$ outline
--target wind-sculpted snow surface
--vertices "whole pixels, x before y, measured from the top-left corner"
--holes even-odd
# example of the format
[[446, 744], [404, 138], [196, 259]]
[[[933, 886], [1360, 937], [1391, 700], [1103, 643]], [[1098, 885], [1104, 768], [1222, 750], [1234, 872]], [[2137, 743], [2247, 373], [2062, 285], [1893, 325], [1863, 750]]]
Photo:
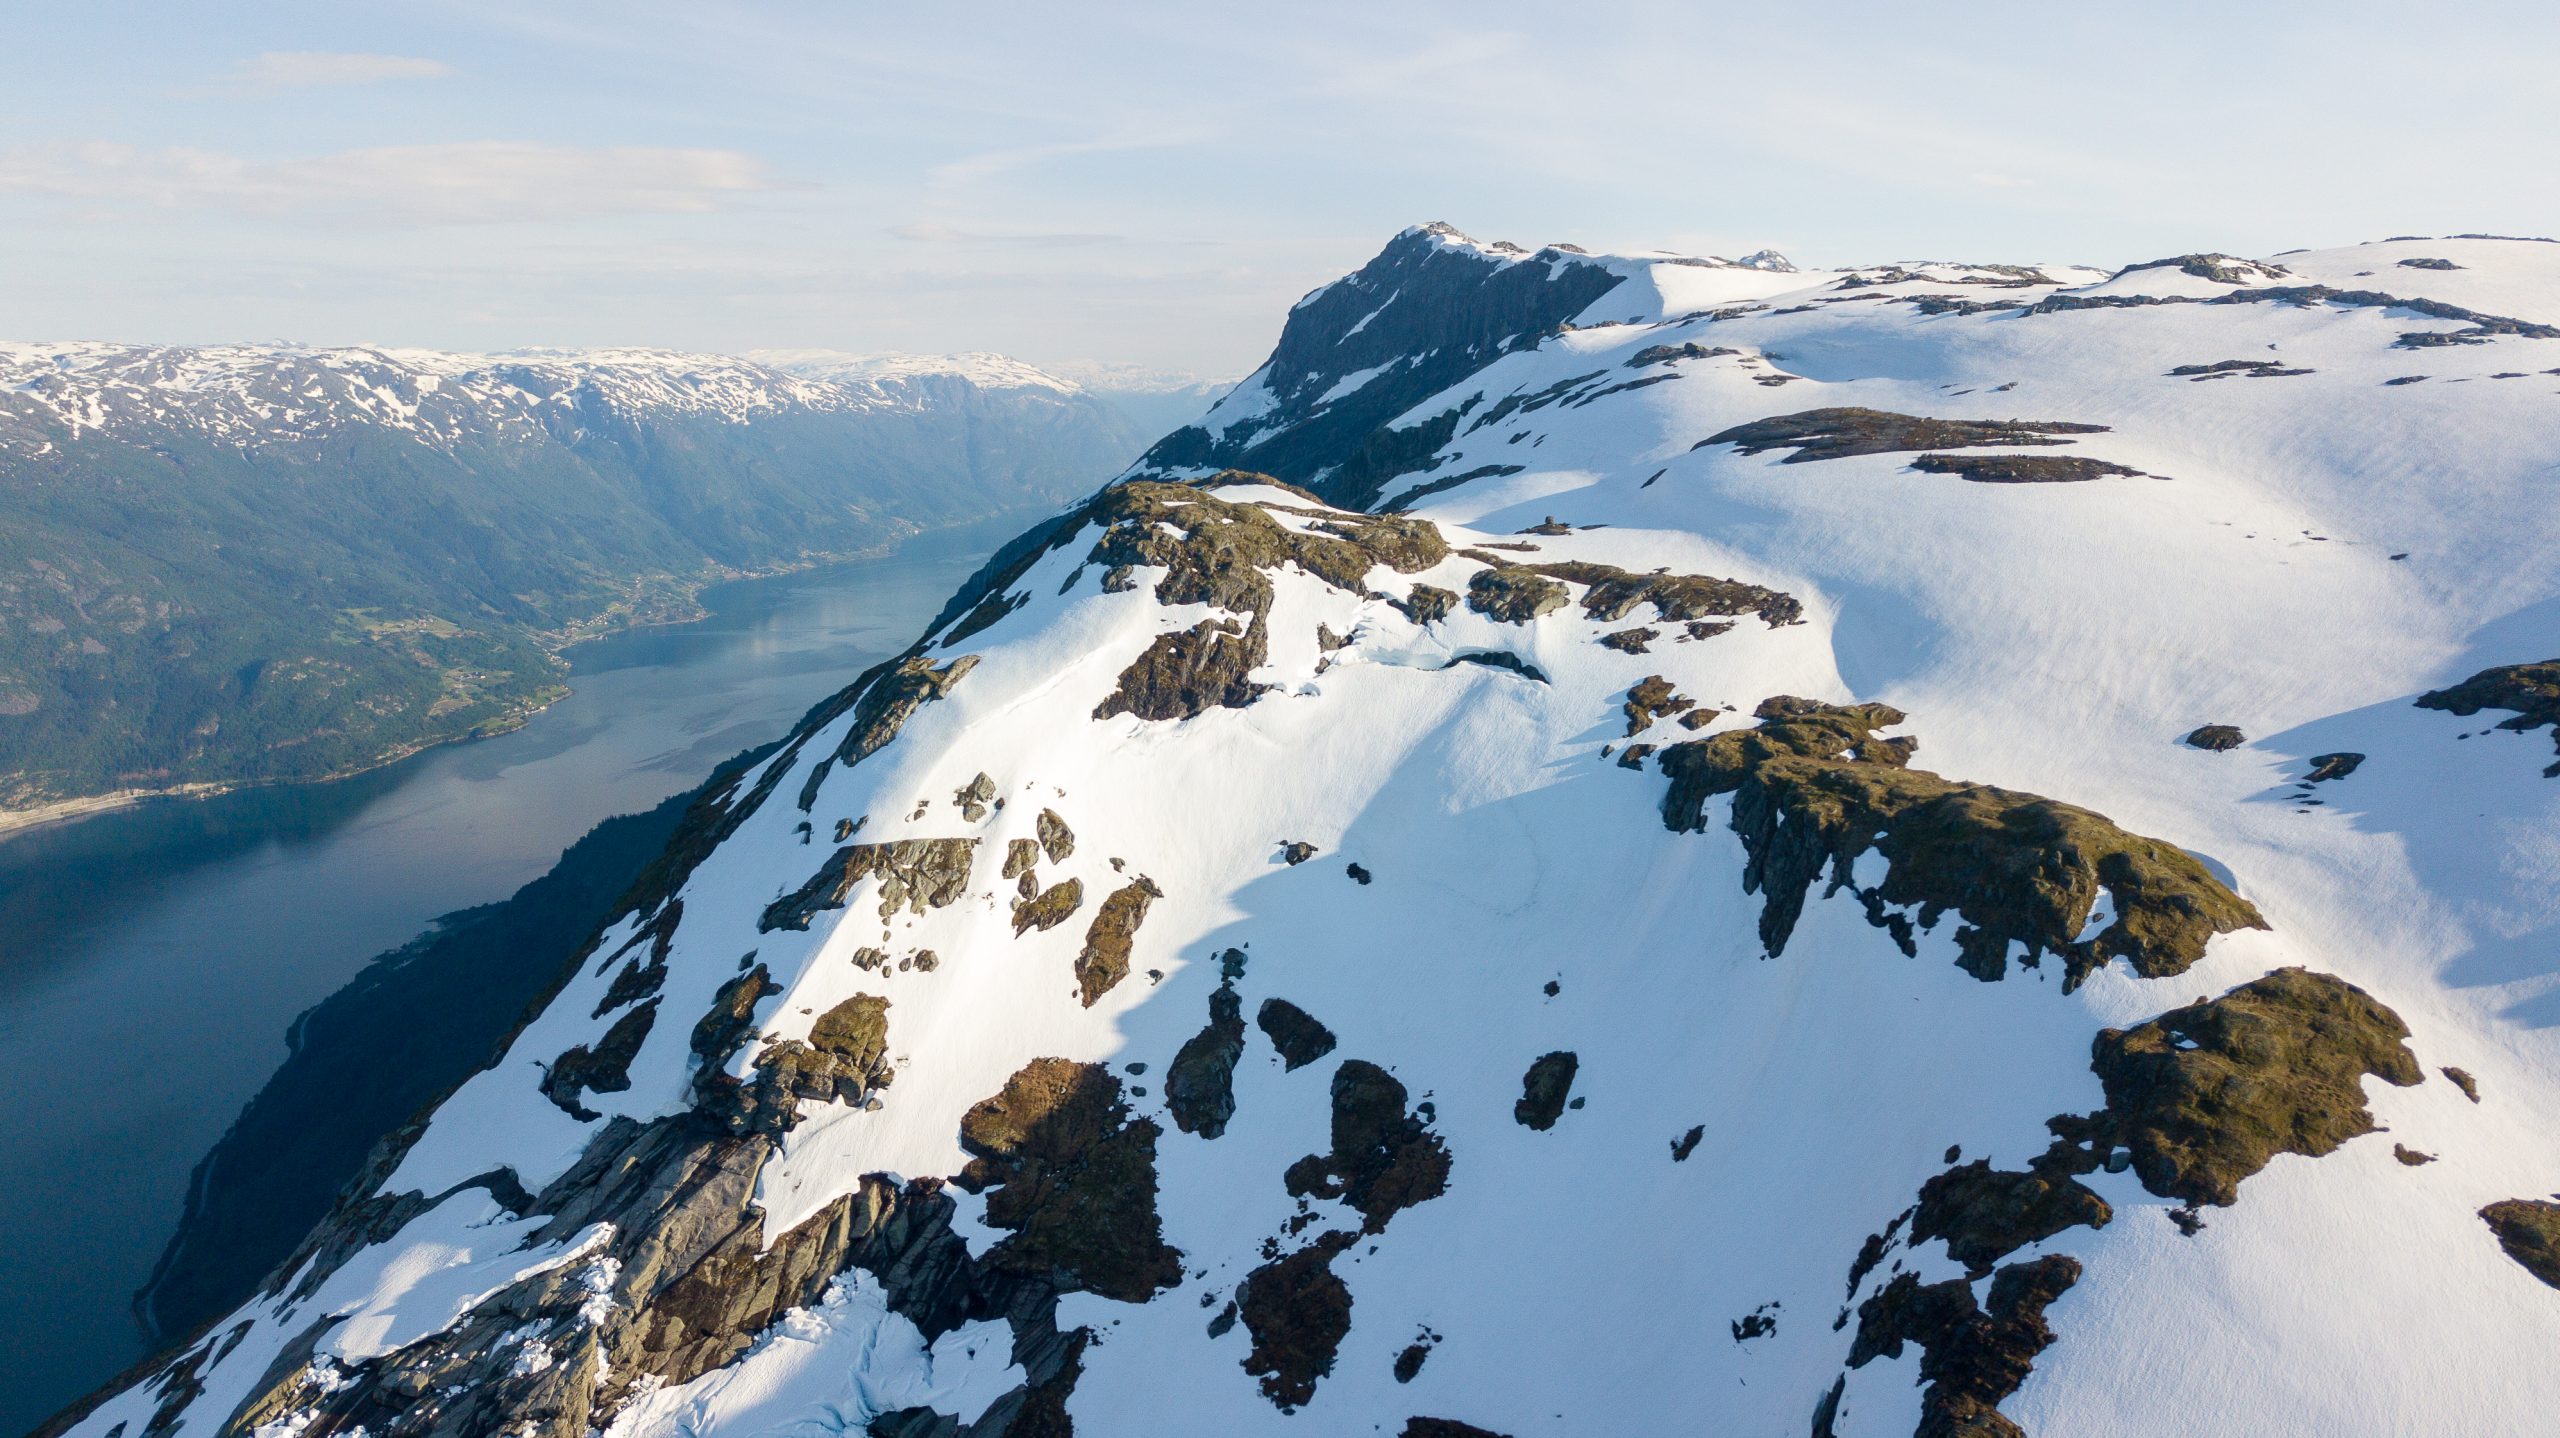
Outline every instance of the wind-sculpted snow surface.
[[2560, 550], [2560, 246], [2458, 237], [2248, 260], [2198, 254], [2122, 271], [1927, 262], [1842, 272], [1482, 245], [1435, 227], [1298, 306], [1272, 364], [1115, 486], [1009, 545], [904, 655], [858, 678], [755, 767], [702, 799], [672, 847], [500, 1058], [399, 1134], [270, 1289], [65, 1423], [80, 1434], [736, 1434], [1577, 1433], [2315, 1435], [2541, 1431], [2560, 1402], [2559, 1240], [2560, 786], [2541, 777]]

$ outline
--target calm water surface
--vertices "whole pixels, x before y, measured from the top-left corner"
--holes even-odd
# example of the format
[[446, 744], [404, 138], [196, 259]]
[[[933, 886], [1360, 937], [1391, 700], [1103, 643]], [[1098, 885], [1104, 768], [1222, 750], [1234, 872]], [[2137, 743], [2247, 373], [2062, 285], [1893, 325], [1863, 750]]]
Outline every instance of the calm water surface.
[[127, 1307], [177, 1225], [191, 1170], [283, 1058], [291, 1019], [442, 913], [507, 897], [603, 817], [646, 808], [699, 782], [720, 759], [779, 735], [812, 703], [912, 639], [986, 554], [1030, 521], [1016, 517], [927, 536], [888, 558], [719, 588], [704, 597], [714, 616], [696, 624], [622, 633], [571, 650], [573, 694], [510, 735], [439, 749], [338, 784], [253, 791], [116, 812], [0, 842], [0, 1434], [19, 1433], [144, 1355], [145, 1337]]

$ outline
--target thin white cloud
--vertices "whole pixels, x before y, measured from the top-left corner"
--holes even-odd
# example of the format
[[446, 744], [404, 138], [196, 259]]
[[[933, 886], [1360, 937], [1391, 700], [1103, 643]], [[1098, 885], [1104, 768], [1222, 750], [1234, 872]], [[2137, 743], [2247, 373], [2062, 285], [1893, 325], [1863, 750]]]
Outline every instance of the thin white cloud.
[[433, 59], [376, 53], [301, 51], [269, 51], [239, 62], [214, 88], [224, 92], [270, 92], [279, 90], [367, 85], [391, 81], [443, 78], [454, 73], [449, 65]]
[[1086, 140], [1047, 143], [992, 150], [934, 166], [927, 172], [927, 184], [938, 191], [958, 188], [1058, 159], [1082, 155], [1178, 147], [1198, 143], [1215, 137], [1197, 128], [1178, 129], [1151, 129], [1143, 133], [1110, 135]]
[[610, 214], [710, 212], [749, 194], [776, 187], [763, 162], [739, 151], [707, 148], [577, 147], [521, 142], [486, 141], [360, 149], [279, 161], [257, 161], [189, 147], [148, 150], [106, 142], [0, 148], [0, 195], [29, 195], [73, 203], [88, 211], [119, 206], [238, 213], [269, 217], [313, 216], [367, 224], [420, 225], [569, 220]]
[[982, 245], [1077, 246], [1121, 244], [1128, 242], [1128, 236], [1099, 232], [1051, 232], [969, 229], [936, 222], [921, 221], [895, 225], [887, 231], [894, 238], [920, 243]]

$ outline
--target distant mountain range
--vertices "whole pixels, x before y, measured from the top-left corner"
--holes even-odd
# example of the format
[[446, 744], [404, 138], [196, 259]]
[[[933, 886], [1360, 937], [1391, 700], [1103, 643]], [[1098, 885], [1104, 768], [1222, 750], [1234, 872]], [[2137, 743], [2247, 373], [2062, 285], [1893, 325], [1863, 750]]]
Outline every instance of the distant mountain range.
[[756, 360], [627, 349], [468, 355], [399, 349], [0, 343], [0, 807], [18, 820], [144, 793], [329, 776], [444, 740], [507, 727], [563, 692], [558, 648], [615, 625], [688, 617], [702, 584], [878, 550], [920, 530], [1074, 499], [1120, 469], [1157, 432], [1131, 410], [1199, 412], [1209, 399], [1158, 400], [1179, 383], [1096, 389], [1004, 358], [777, 354]]

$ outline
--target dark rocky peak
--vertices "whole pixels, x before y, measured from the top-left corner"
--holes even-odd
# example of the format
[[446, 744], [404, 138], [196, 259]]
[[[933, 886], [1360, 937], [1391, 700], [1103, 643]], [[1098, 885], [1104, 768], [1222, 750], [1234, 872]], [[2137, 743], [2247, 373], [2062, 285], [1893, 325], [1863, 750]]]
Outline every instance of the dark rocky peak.
[[1448, 436], [1430, 423], [1391, 433], [1386, 426], [1415, 406], [1514, 350], [1533, 347], [1623, 280], [1617, 269], [1555, 246], [1530, 253], [1515, 246], [1479, 243], [1440, 223], [1406, 230], [1360, 270], [1307, 296], [1293, 310], [1267, 363], [1204, 420], [1164, 438], [1136, 466], [1139, 473], [1225, 468], [1252, 469], [1305, 486], [1332, 504], [1368, 508], [1393, 476], [1418, 467]]

